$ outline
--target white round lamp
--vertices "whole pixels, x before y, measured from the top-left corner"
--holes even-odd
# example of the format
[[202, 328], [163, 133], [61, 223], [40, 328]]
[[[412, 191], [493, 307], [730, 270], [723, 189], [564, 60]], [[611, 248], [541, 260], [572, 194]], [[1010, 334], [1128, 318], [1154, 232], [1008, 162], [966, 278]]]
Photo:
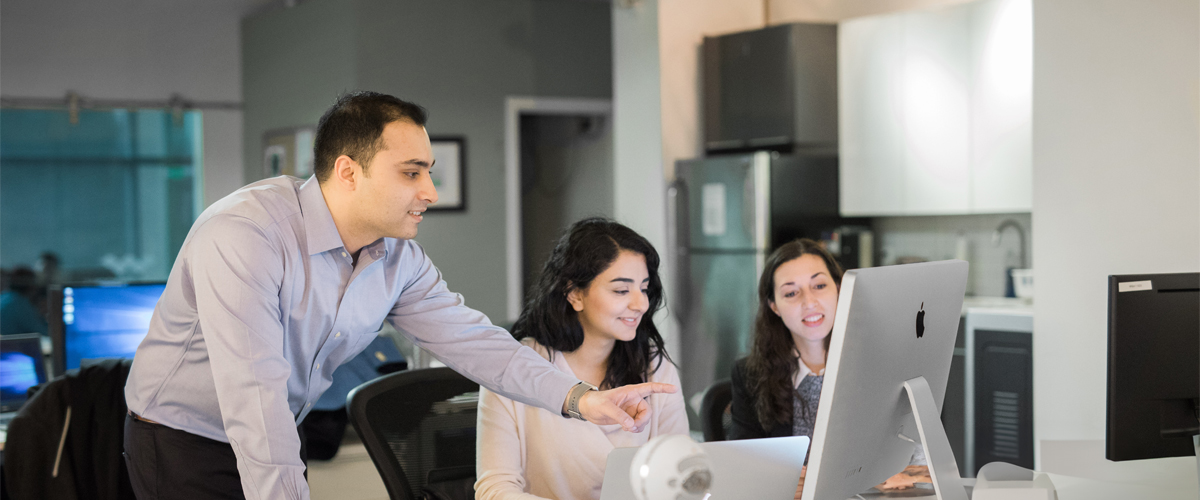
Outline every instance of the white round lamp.
[[630, 472], [631, 484], [637, 500], [704, 500], [708, 495], [713, 479], [710, 462], [705, 452], [696, 442], [686, 435], [666, 435], [653, 438], [639, 449], [634, 456]]

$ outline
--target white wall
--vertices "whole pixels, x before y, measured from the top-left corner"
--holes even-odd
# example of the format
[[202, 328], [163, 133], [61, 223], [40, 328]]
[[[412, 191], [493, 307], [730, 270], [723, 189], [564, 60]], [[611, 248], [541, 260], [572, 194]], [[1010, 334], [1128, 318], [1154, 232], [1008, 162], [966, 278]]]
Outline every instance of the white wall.
[[[671, 281], [669, 272], [674, 262], [667, 250], [665, 180], [663, 169], [663, 150], [660, 87], [659, 30], [659, 0], [643, 0], [628, 8], [615, 1], [612, 8], [613, 78], [613, 217], [645, 237], [658, 249], [661, 257], [660, 274], [669, 288]], [[674, 319], [668, 314], [659, 313], [655, 320], [670, 352], [679, 352]], [[667, 308], [671, 306], [671, 291], [667, 288]]]
[[613, 10], [614, 106], [614, 217], [646, 237], [658, 249], [662, 259], [660, 272], [666, 288], [667, 312], [656, 318], [669, 352], [679, 353], [678, 327], [671, 298], [680, 296], [674, 289], [673, 259], [668, 234], [666, 187], [674, 178], [674, 161], [702, 156], [700, 50], [703, 37], [763, 27], [763, 2], [756, 0], [645, 0], [627, 8], [615, 1]]
[[239, 110], [202, 110], [203, 134], [203, 206], [207, 206], [246, 184], [247, 180], [243, 174], [242, 146], [243, 136], [243, 112]]
[[659, 52], [661, 68], [661, 103], [664, 174], [668, 180], [674, 180], [674, 161], [704, 156], [703, 139], [701, 45], [705, 36], [715, 36], [765, 27], [763, 5], [762, 0], [659, 0]]
[[1103, 439], [1105, 422], [1107, 276], [1111, 274], [1200, 271], [1200, 61], [1200, 3], [1194, 0], [1034, 0], [1033, 218], [1033, 255], [1037, 264], [1034, 349], [1035, 428], [1038, 440]]
[[[86, 0], [6, 0], [0, 4], [0, 91], [4, 97], [63, 98], [69, 90], [91, 99], [167, 100], [175, 93], [187, 100], [235, 102], [241, 101], [240, 21], [245, 12], [263, 7], [272, 0], [208, 0], [201, 2], [186, 0], [108, 0], [101, 2]], [[206, 205], [243, 184], [241, 153], [241, 111], [220, 111], [204, 119], [204, 199]]]
[[971, 0], [768, 0], [767, 20], [768, 24], [777, 24], [797, 22], [832, 23], [858, 17], [929, 8], [970, 2]]

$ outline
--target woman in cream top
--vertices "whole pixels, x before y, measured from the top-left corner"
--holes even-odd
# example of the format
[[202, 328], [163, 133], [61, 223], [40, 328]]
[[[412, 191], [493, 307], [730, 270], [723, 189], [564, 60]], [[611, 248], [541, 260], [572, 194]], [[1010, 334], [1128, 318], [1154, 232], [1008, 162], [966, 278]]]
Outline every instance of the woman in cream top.
[[[663, 347], [663, 341], [651, 318], [662, 302], [662, 285], [658, 273], [659, 258], [652, 245], [631, 229], [609, 220], [594, 218], [575, 222], [557, 244], [513, 330], [514, 335], [561, 370], [601, 389], [652, 381], [679, 385], [678, 373]], [[481, 388], [478, 417], [476, 500], [599, 499], [607, 456], [616, 447], [636, 447], [661, 434], [687, 434], [688, 424], [682, 393], [652, 395], [647, 400], [652, 419], [640, 433], [626, 432], [618, 425], [598, 426], [525, 405]]]

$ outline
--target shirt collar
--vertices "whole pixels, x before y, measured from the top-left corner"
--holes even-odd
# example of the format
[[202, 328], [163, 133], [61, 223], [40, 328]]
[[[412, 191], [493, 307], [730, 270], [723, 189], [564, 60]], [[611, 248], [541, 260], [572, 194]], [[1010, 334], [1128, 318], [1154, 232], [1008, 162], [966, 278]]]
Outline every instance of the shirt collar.
[[390, 238], [380, 238], [380, 239], [364, 247], [360, 251], [359, 257], [360, 261], [365, 256], [370, 256], [371, 262], [386, 259], [387, 251], [387, 240]]
[[309, 256], [334, 249], [343, 247], [344, 245], [322, 193], [320, 185], [314, 174], [300, 187], [299, 200], [304, 222]]
[[799, 386], [801, 381], [807, 376], [814, 374], [810, 368], [797, 356], [797, 362], [799, 365], [799, 369], [796, 374], [793, 381], [793, 387], [795, 388]]

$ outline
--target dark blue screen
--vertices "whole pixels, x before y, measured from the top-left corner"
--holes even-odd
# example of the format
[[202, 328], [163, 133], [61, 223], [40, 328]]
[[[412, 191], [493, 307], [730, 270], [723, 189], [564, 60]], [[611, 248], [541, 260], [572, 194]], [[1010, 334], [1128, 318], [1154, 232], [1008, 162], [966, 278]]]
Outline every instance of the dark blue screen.
[[99, 358], [132, 358], [138, 346], [147, 333], [154, 309], [165, 288], [164, 284], [143, 285], [68, 287], [63, 289], [63, 314], [65, 354], [65, 369], [79, 368], [81, 360]]
[[15, 411], [25, 401], [27, 390], [31, 387], [45, 381], [41, 345], [39, 340], [36, 336], [31, 338], [9, 339], [0, 340], [2, 347], [0, 351], [0, 411]]

